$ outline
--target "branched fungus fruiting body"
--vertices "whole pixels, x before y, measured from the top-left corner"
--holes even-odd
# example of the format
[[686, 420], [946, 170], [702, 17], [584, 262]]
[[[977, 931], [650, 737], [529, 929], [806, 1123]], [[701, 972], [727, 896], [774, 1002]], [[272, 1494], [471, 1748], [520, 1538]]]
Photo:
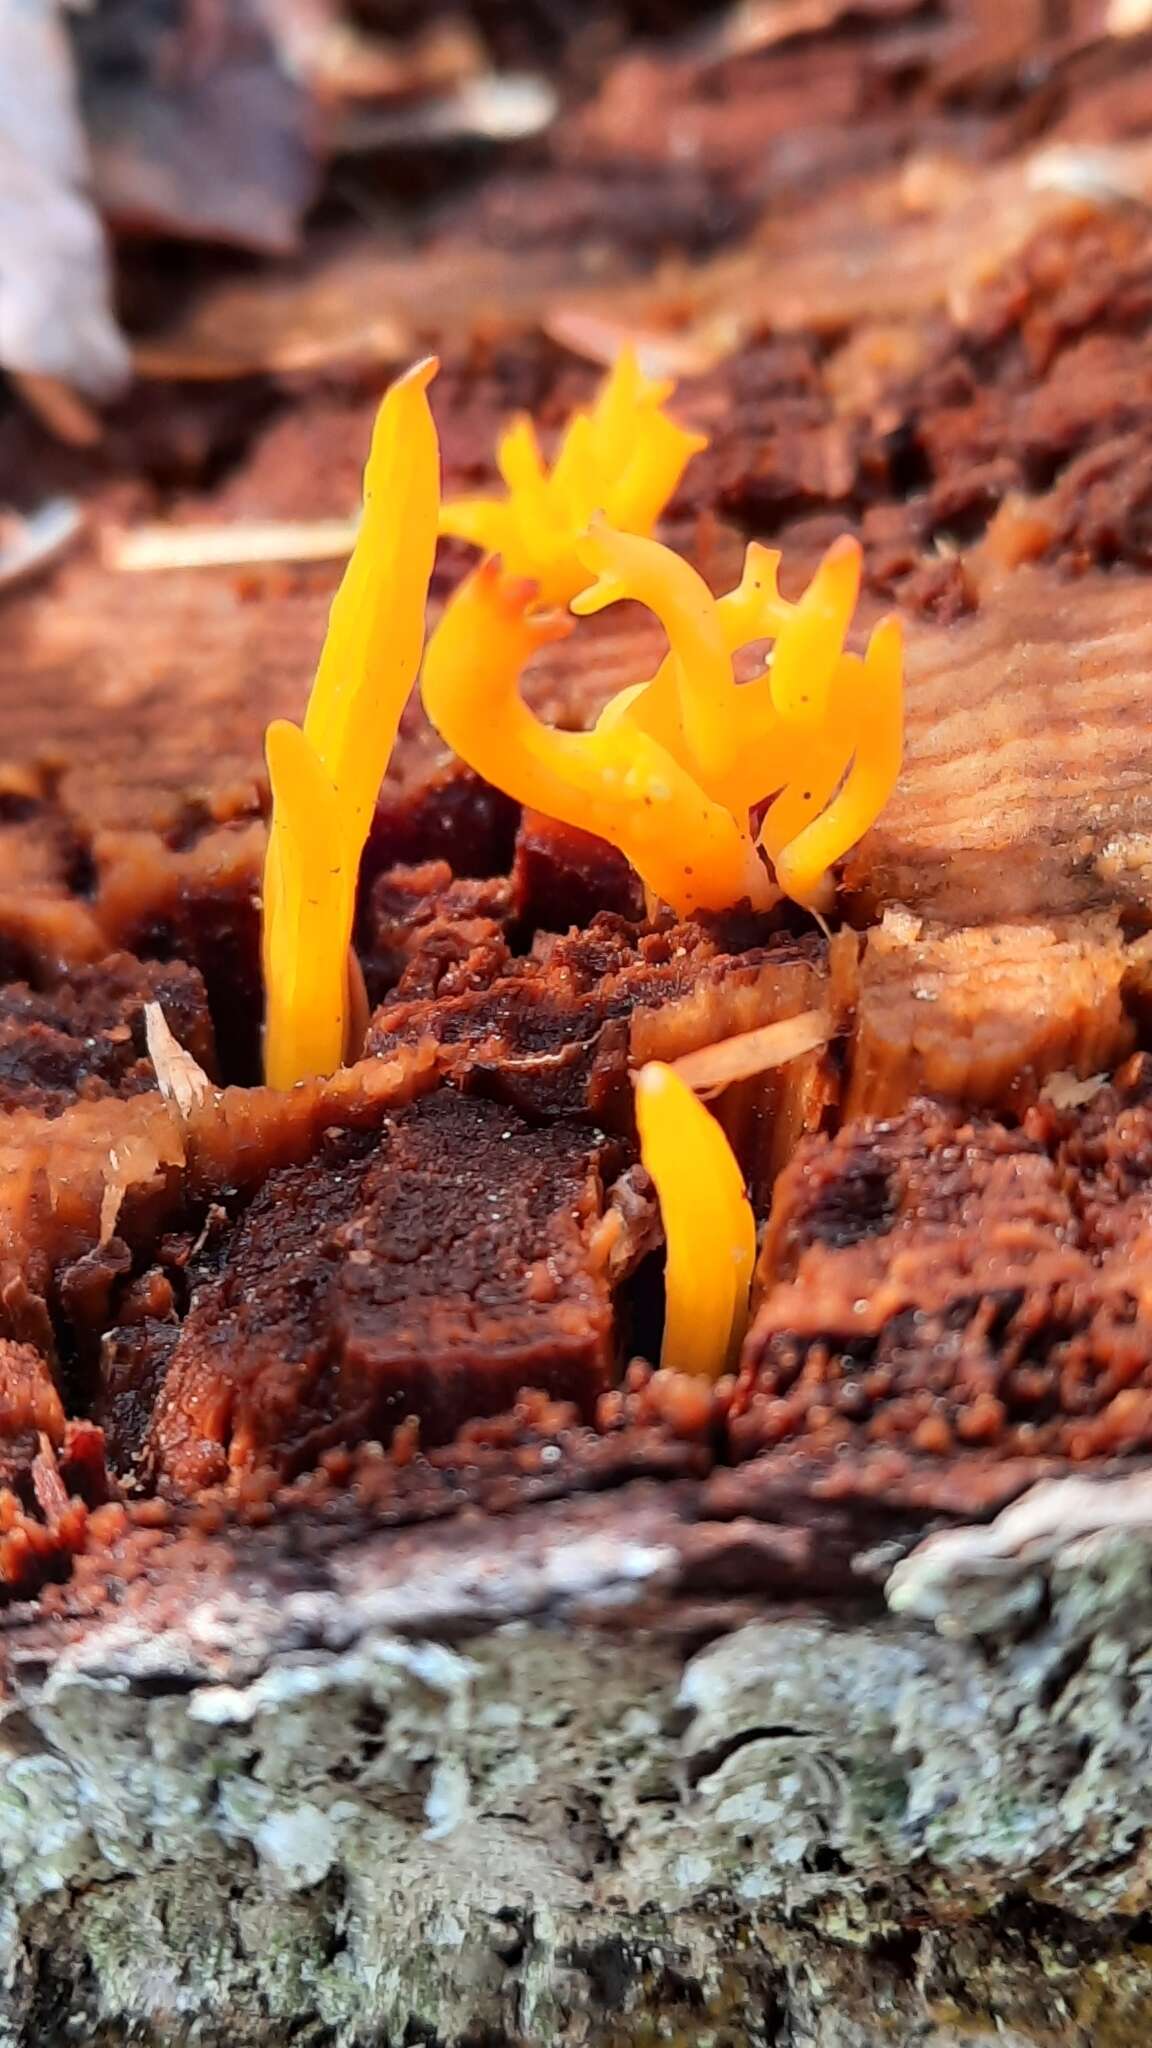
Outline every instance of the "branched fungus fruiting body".
[[350, 1031], [356, 1008], [350, 970], [350, 948], [360, 859], [405, 703], [419, 668], [439, 514], [439, 449], [426, 391], [437, 365], [429, 359], [395, 382], [379, 408], [364, 480], [364, 514], [356, 543], [335, 599], [302, 729], [283, 719], [270, 725], [266, 743], [273, 811], [265, 869], [262, 949], [266, 1004], [264, 1048], [265, 1080], [275, 1088], [334, 1071], [351, 1050]]
[[722, 805], [713, 801], [668, 749], [636, 724], [602, 720], [592, 732], [573, 733], [552, 729], [532, 713], [519, 693], [520, 674], [534, 651], [571, 629], [565, 618], [533, 611], [534, 586], [502, 578], [497, 562], [488, 561], [461, 585], [429, 641], [422, 686], [425, 709], [444, 739], [476, 771], [520, 803], [609, 840], [624, 852], [651, 892], [687, 916], [699, 910], [718, 910], [746, 898], [766, 907], [774, 893], [751, 840]]
[[740, 1170], [721, 1125], [671, 1067], [652, 1061], [635, 1078], [635, 1100], [642, 1159], [657, 1189], [666, 1240], [665, 1323], [660, 1365], [664, 1368], [714, 1379], [736, 1363], [747, 1323], [750, 1284], [756, 1255], [755, 1222]]
[[[653, 539], [619, 532], [597, 516], [576, 548], [588, 585], [570, 605], [582, 617], [624, 598], [645, 604], [665, 628], [670, 650], [654, 676], [622, 691], [605, 707], [591, 733], [553, 731], [531, 713], [520, 696], [519, 675], [538, 646], [568, 630], [567, 620], [540, 612], [537, 586], [503, 576], [495, 559], [483, 564], [454, 596], [430, 644], [424, 678], [425, 709], [445, 739], [473, 768], [521, 803], [601, 835], [625, 853], [650, 891], [682, 915], [748, 902], [766, 908], [777, 895], [764, 856], [772, 861], [780, 890], [815, 911], [827, 907], [830, 869], [867, 830], [890, 795], [900, 769], [902, 734], [902, 653], [898, 622], [888, 618], [875, 629], [864, 657], [843, 650], [860, 583], [860, 546], [848, 536], [833, 545], [798, 602], [784, 601], [777, 588], [778, 554], [750, 545], [740, 585], [717, 601], [691, 565]], [[750, 680], [736, 681], [734, 656], [765, 639], [774, 642], [771, 660]]]
[[591, 411], [572, 416], [550, 470], [542, 457], [533, 422], [526, 415], [514, 420], [500, 441], [496, 460], [506, 494], [463, 497], [446, 503], [441, 514], [441, 532], [473, 543], [502, 559], [507, 574], [535, 581], [541, 604], [564, 605], [588, 582], [577, 547], [593, 516], [600, 510], [619, 530], [647, 536], [672, 496], [691, 457], [707, 445], [706, 438], [679, 427], [663, 409], [674, 388], [672, 382], [647, 379], [630, 347], [620, 354]]

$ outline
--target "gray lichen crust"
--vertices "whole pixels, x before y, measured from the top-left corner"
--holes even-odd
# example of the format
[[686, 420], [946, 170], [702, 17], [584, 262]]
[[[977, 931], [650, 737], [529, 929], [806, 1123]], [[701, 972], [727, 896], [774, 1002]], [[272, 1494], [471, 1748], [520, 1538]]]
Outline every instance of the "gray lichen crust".
[[386, 1536], [334, 1554], [320, 1583], [287, 1592], [254, 1576], [206, 1585], [179, 1618], [146, 1611], [94, 1625], [51, 1654], [32, 1636], [10, 1642], [0, 1813], [4, 2048], [71, 2040], [222, 2044], [414, 2042], [812, 2044], [824, 2048], [981, 2041], [1144, 2042], [1152, 2025], [1152, 1950], [1140, 1947], [1138, 1917], [1152, 1906], [1145, 1842], [1152, 1822], [1152, 1544], [1145, 1479], [1091, 1513], [1057, 1502], [1001, 1543], [987, 1530], [950, 1557], [926, 1546], [894, 1576], [894, 1615], [864, 1591], [851, 1610], [769, 1609], [729, 1630], [681, 1586], [673, 1522], [648, 1490], [616, 1500], [610, 1542], [592, 1504], [525, 1515], [484, 1537], [428, 1532], [397, 1578]]

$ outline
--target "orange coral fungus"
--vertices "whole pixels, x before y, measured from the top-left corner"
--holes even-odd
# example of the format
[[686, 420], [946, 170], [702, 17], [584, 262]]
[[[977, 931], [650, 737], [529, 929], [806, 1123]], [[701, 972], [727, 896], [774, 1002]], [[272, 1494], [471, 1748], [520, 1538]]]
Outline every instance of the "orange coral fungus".
[[690, 457], [707, 445], [706, 438], [676, 426], [663, 409], [675, 386], [670, 380], [649, 380], [641, 370], [633, 349], [623, 350], [590, 411], [572, 416], [551, 469], [544, 464], [532, 419], [522, 415], [511, 424], [499, 443], [497, 462], [507, 495], [463, 497], [443, 506], [440, 530], [501, 556], [508, 574], [535, 580], [541, 604], [565, 604], [587, 581], [577, 546], [593, 515], [601, 510], [617, 529], [647, 535], [677, 488]]
[[264, 1055], [266, 1080], [277, 1088], [333, 1071], [347, 1055], [355, 1005], [350, 949], [358, 865], [405, 702], [419, 666], [439, 513], [439, 448], [426, 393], [437, 364], [429, 359], [392, 384], [379, 409], [364, 478], [364, 513], [359, 535], [336, 597], [302, 729], [282, 719], [269, 726], [266, 744], [272, 795], [272, 817], [264, 877], [263, 957], [266, 1000]]
[[665, 1275], [665, 1322], [660, 1365], [673, 1370], [715, 1378], [736, 1362], [745, 1330], [756, 1247], [755, 1223], [740, 1170], [722, 1127], [672, 1067], [651, 1061], [635, 1077], [636, 1110], [643, 1162], [655, 1185], [661, 1208], [667, 1249]]
[[533, 615], [534, 585], [501, 579], [498, 564], [489, 560], [459, 588], [429, 642], [422, 685], [425, 710], [443, 737], [477, 772], [518, 801], [611, 841], [624, 852], [651, 891], [685, 915], [749, 898], [764, 906], [772, 899], [768, 877], [751, 840], [722, 805], [712, 800], [665, 746], [637, 726], [603, 719], [592, 733], [569, 733], [548, 727], [527, 708], [518, 690], [521, 671], [538, 647], [570, 630], [563, 617]]
[[[571, 605], [582, 616], [624, 597], [646, 604], [666, 629], [670, 652], [652, 679], [618, 693], [589, 734], [553, 731], [530, 713], [519, 693], [519, 674], [539, 644], [570, 629], [566, 620], [534, 614], [534, 586], [501, 578], [497, 564], [487, 562], [458, 590], [430, 643], [423, 684], [425, 707], [444, 738], [482, 775], [522, 803], [599, 834], [625, 852], [650, 891], [683, 915], [727, 907], [744, 899], [764, 908], [775, 896], [761, 851], [772, 859], [780, 889], [811, 908], [822, 908], [829, 893], [828, 869], [861, 837], [887, 800], [899, 772], [902, 741], [902, 654], [898, 622], [890, 618], [875, 629], [863, 658], [843, 650], [859, 589], [860, 550], [849, 537], [833, 545], [798, 603], [784, 601], [777, 588], [778, 553], [752, 544], [739, 587], [716, 601], [692, 566], [654, 540], [622, 533], [597, 519], [578, 545], [579, 558], [596, 580]], [[773, 639], [773, 658], [752, 681], [736, 682], [732, 659], [744, 646]]]

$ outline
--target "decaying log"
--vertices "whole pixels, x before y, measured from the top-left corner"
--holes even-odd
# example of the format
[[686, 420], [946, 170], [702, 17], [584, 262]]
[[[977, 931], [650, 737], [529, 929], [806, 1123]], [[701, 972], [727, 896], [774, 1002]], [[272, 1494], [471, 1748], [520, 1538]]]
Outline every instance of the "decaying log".
[[[746, 1526], [693, 1523], [674, 1489], [637, 1486], [616, 1497], [516, 1516], [494, 1541], [465, 1526], [369, 1539], [306, 1565], [252, 1547], [229, 1577], [173, 1578], [118, 1611], [67, 1631], [26, 1618], [7, 1635], [4, 1800], [3, 2042], [254, 2042], [795, 2043], [810, 2048], [1146, 2040], [1152, 1973], [1132, 1929], [1151, 1902], [1144, 1841], [1152, 1795], [1142, 1764], [1152, 1733], [1152, 1476], [1039, 1489], [990, 1528], [928, 1541], [882, 1583], [892, 1558], [863, 1556], [856, 1591], [820, 1603], [718, 1598], [723, 1556], [747, 1544]], [[761, 1563], [795, 1550], [799, 1532], [759, 1527]]]

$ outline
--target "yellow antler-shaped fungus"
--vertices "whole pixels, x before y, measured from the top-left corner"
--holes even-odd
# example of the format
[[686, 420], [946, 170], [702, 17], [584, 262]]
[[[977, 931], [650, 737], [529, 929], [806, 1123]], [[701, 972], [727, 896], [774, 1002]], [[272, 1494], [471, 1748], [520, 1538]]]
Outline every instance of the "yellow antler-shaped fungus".
[[[717, 602], [691, 567], [653, 540], [622, 535], [595, 520], [580, 553], [598, 580], [574, 601], [572, 609], [584, 615], [622, 598], [635, 598], [657, 614], [668, 636], [670, 653], [650, 684], [623, 694], [602, 715], [616, 728], [655, 734], [713, 800], [725, 806], [740, 826], [771, 796], [757, 842], [773, 860], [780, 888], [799, 902], [818, 909], [827, 893], [826, 872], [867, 830], [887, 800], [899, 774], [902, 746], [902, 644], [898, 620], [889, 617], [874, 630], [863, 660], [842, 648], [860, 591], [860, 544], [846, 535], [832, 545], [801, 598], [794, 604], [780, 598], [776, 578], [778, 555], [754, 545], [748, 549], [741, 584]], [[731, 659], [742, 646], [773, 637], [773, 659], [755, 679], [736, 682]]]
[[533, 613], [534, 585], [502, 579], [495, 561], [488, 561], [469, 577], [454, 596], [429, 642], [421, 688], [427, 714], [449, 745], [481, 775], [521, 803], [610, 840], [624, 852], [651, 891], [685, 915], [749, 899], [763, 907], [772, 900], [768, 877], [750, 838], [721, 804], [715, 803], [668, 750], [637, 725], [603, 720], [592, 733], [569, 733], [548, 727], [529, 710], [518, 691], [521, 672], [534, 651], [571, 629], [565, 618]]
[[364, 514], [356, 544], [331, 609], [329, 626], [302, 728], [281, 719], [268, 726], [266, 749], [272, 795], [272, 817], [264, 876], [263, 961], [266, 1001], [264, 1061], [267, 1082], [285, 1088], [305, 1077], [330, 1073], [346, 1058], [354, 1009], [350, 955], [358, 866], [402, 712], [420, 662], [439, 511], [439, 449], [426, 391], [437, 365], [429, 359], [392, 384], [379, 409], [364, 478]]
[[463, 497], [443, 506], [440, 531], [479, 545], [485, 552], [500, 556], [509, 575], [534, 579], [542, 605], [566, 604], [587, 582], [577, 545], [594, 514], [601, 510], [615, 528], [647, 536], [675, 491], [690, 458], [707, 445], [706, 438], [682, 429], [662, 410], [675, 388], [672, 382], [647, 379], [632, 348], [622, 351], [591, 411], [572, 416], [551, 469], [546, 468], [531, 419], [522, 415], [507, 429], [498, 447], [497, 464], [507, 495]]
[[[596, 581], [571, 604], [581, 616], [628, 597], [651, 608], [666, 630], [670, 651], [653, 678], [617, 694], [589, 734], [553, 732], [532, 715], [519, 696], [519, 672], [539, 645], [566, 630], [566, 622], [532, 615], [532, 586], [502, 582], [495, 563], [485, 564], [456, 594], [430, 643], [424, 682], [425, 707], [445, 739], [481, 774], [522, 803], [601, 835], [626, 853], [648, 888], [681, 914], [726, 908], [745, 898], [759, 908], [773, 900], [763, 853], [772, 860], [780, 889], [814, 910], [825, 907], [828, 869], [864, 834], [888, 799], [899, 772], [902, 740], [902, 661], [899, 622], [889, 618], [875, 629], [863, 659], [842, 648], [860, 587], [860, 546], [847, 537], [833, 545], [798, 603], [787, 602], [777, 591], [778, 554], [755, 544], [748, 549], [741, 584], [717, 601], [691, 566], [653, 539], [618, 532], [597, 519], [579, 545], [579, 557]], [[773, 639], [773, 659], [751, 680], [737, 682], [732, 661], [742, 648]]]
[[[841, 744], [842, 721], [831, 714], [837, 671], [859, 588], [860, 550], [848, 536], [833, 545], [798, 604], [781, 599], [777, 586], [778, 554], [753, 544], [747, 551], [741, 585], [717, 601], [693, 568], [659, 543], [617, 533], [597, 519], [581, 547], [582, 559], [598, 580], [573, 601], [572, 610], [584, 616], [631, 597], [656, 613], [668, 636], [670, 653], [651, 683], [633, 692], [625, 708], [629, 720], [659, 734], [714, 798], [741, 817], [796, 775], [805, 774], [815, 752], [832, 747], [840, 761], [834, 789], [852, 751]], [[731, 661], [744, 646], [775, 638], [774, 662], [755, 679], [736, 684]]]
[[657, 1188], [666, 1239], [665, 1320], [661, 1367], [714, 1379], [736, 1363], [747, 1322], [750, 1286], [756, 1254], [755, 1222], [740, 1170], [721, 1125], [671, 1067], [653, 1061], [640, 1070], [634, 1086], [642, 1160]]

